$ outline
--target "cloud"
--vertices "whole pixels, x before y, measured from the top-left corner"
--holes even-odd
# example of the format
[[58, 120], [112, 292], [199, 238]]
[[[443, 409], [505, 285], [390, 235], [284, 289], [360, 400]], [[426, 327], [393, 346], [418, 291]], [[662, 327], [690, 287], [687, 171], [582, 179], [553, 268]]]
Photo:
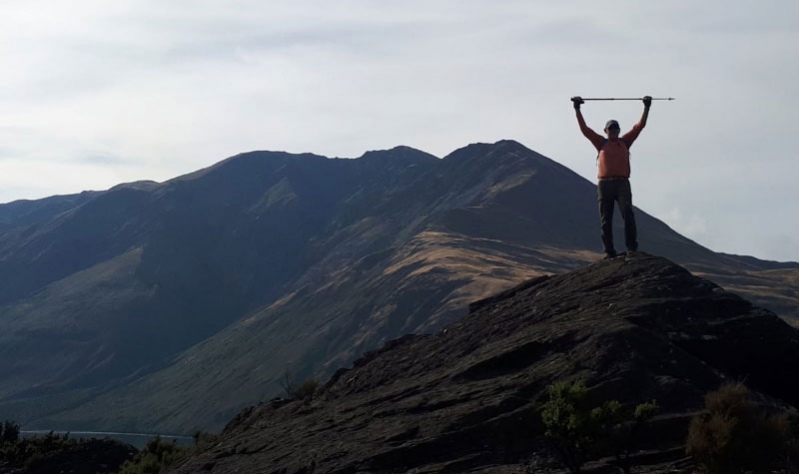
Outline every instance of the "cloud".
[[[30, 197], [101, 187], [143, 179], [165, 180], [251, 149], [271, 149], [355, 157], [366, 151], [406, 144], [442, 156], [468, 143], [513, 138], [595, 180], [595, 152], [579, 133], [568, 98], [574, 95], [675, 96], [678, 101], [654, 104], [648, 126], [633, 149], [633, 186], [637, 204], [707, 246], [726, 245], [725, 250], [753, 254], [770, 231], [741, 232], [740, 221], [751, 218], [765, 227], [775, 213], [796, 214], [799, 194], [791, 178], [798, 175], [792, 140], [799, 113], [799, 4], [771, 4], [675, 1], [637, 5], [615, 0], [599, 3], [583, 0], [567, 4], [521, 0], [411, 0], [400, 2], [362, 0], [190, 1], [119, 0], [115, 2], [33, 0], [8, 3], [0, 20], [0, 162], [8, 190]], [[641, 103], [587, 104], [583, 111], [594, 128], [612, 116], [628, 126], [641, 116]], [[773, 229], [773, 235], [799, 235], [799, 222]], [[71, 168], [87, 179], [64, 178]]]

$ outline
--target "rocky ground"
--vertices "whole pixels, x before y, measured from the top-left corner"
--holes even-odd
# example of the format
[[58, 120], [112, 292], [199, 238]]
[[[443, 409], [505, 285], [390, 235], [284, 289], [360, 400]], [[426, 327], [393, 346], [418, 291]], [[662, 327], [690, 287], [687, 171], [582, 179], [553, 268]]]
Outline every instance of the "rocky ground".
[[[638, 438], [637, 472], [690, 472], [692, 467], [683, 450], [689, 419], [703, 409], [703, 396], [726, 380], [745, 380], [766, 405], [796, 405], [799, 400], [799, 333], [771, 312], [764, 310], [667, 260], [642, 252], [596, 263], [563, 275], [537, 278], [495, 296], [472, 304], [469, 316], [434, 335], [407, 335], [359, 358], [350, 369], [339, 370], [312, 401], [275, 401], [247, 409], [232, 420], [213, 446], [173, 471], [179, 473], [355, 474], [360, 473], [503, 473], [562, 472], [544, 438], [540, 412], [548, 385], [558, 381], [583, 381], [589, 388], [589, 396], [595, 403], [615, 399], [628, 406], [656, 399], [662, 411]], [[605, 460], [588, 464], [586, 472], [619, 472]]]

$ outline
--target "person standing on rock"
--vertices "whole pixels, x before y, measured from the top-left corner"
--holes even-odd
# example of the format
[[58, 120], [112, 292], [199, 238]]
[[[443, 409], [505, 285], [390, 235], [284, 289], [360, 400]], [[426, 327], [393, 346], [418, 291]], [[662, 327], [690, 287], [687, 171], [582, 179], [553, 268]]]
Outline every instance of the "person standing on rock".
[[619, 123], [615, 120], [609, 120], [605, 126], [606, 138], [600, 135], [586, 125], [580, 107], [584, 102], [580, 96], [572, 98], [579, 126], [582, 133], [594, 146], [598, 152], [598, 200], [601, 225], [601, 237], [606, 258], [616, 257], [612, 231], [612, 224], [615, 202], [619, 203], [619, 209], [624, 220], [625, 240], [627, 250], [633, 252], [638, 250], [637, 231], [633, 209], [631, 188], [629, 180], [630, 174], [630, 148], [645, 126], [652, 100], [650, 96], [642, 98], [644, 105], [643, 114], [639, 122], [633, 126], [631, 130], [621, 136]]

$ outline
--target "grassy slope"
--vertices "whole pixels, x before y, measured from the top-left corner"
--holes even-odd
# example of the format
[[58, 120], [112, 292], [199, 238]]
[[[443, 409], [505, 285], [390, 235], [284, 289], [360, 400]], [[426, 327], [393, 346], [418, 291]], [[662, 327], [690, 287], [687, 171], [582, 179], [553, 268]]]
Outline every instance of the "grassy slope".
[[111, 392], [70, 413], [59, 414], [46, 422], [60, 425], [85, 422], [94, 427], [156, 430], [189, 433], [196, 429], [219, 429], [243, 406], [282, 393], [280, 382], [287, 369], [297, 379], [312, 375], [324, 379], [364, 351], [381, 345], [396, 334], [434, 331], [464, 315], [467, 303], [493, 294], [534, 276], [584, 264], [596, 256], [586, 253], [554, 249], [545, 250], [513, 247], [501, 242], [486, 240], [470, 242], [462, 236], [424, 233], [386, 259], [382, 265], [369, 268], [367, 261], [361, 267], [341, 269], [322, 287], [300, 289], [186, 352], [170, 367], [136, 383]]

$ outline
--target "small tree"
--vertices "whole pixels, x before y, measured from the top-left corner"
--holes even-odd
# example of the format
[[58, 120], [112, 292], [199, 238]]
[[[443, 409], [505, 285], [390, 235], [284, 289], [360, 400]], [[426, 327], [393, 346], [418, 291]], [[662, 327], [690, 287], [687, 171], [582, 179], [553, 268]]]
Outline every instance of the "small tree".
[[642, 425], [656, 415], [660, 411], [656, 401], [640, 404], [633, 411], [624, 409], [621, 403], [616, 400], [607, 401], [599, 407], [590, 408], [587, 403], [587, 388], [580, 382], [574, 383], [560, 382], [547, 387], [549, 400], [542, 408], [542, 418], [546, 429], [545, 436], [551, 440], [563, 464], [573, 473], [578, 473], [586, 462], [602, 452], [615, 453], [616, 463], [626, 474], [630, 472], [630, 455], [636, 446], [636, 438]]
[[708, 472], [729, 474], [749, 472], [768, 472], [778, 467], [785, 454], [790, 436], [787, 415], [767, 415], [752, 402], [750, 392], [742, 383], [724, 384], [719, 390], [707, 394], [705, 398], [707, 413], [697, 416], [692, 419], [686, 444], [686, 452], [693, 456], [698, 465]]
[[293, 380], [288, 367], [287, 367], [281, 380], [280, 379], [280, 384], [284, 391], [287, 399], [293, 399], [294, 397], [295, 388]]
[[587, 405], [587, 388], [580, 382], [575, 383], [559, 382], [547, 387], [549, 400], [542, 408], [542, 419], [546, 429], [545, 436], [551, 440], [563, 464], [573, 473], [579, 473], [583, 465], [594, 455], [603, 422], [609, 416], [618, 408], [613, 404], [607, 404], [601, 408], [590, 409]]

